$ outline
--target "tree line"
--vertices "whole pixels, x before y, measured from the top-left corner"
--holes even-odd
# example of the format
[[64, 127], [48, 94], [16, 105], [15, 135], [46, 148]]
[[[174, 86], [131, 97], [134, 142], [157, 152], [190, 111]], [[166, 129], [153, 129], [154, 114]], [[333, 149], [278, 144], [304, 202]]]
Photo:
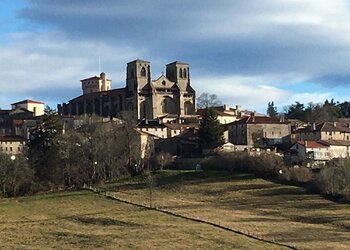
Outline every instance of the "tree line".
[[313, 122], [318, 123], [326, 121], [335, 121], [341, 118], [350, 118], [350, 102], [337, 102], [333, 99], [327, 100], [323, 103], [315, 103], [311, 102], [306, 104], [300, 102], [296, 102], [284, 108], [284, 111], [280, 114], [278, 114], [277, 109], [273, 101], [268, 103], [267, 110], [267, 114], [272, 117], [275, 117], [279, 115], [282, 115], [289, 119], [297, 119], [306, 122]]
[[96, 183], [116, 180], [140, 172], [150, 155], [141, 158], [139, 134], [136, 130], [136, 126], [128, 114], [122, 114], [123, 122], [103, 122], [93, 117], [85, 117], [80, 128], [67, 130], [63, 133], [63, 128], [61, 119], [57, 113], [49, 110], [45, 116], [31, 133], [31, 138], [28, 144], [28, 150], [27, 154], [14, 157], [0, 153], [0, 175], [1, 193], [5, 196], [15, 196], [35, 193], [41, 191], [64, 189], [80, 188], [84, 185], [91, 185]]

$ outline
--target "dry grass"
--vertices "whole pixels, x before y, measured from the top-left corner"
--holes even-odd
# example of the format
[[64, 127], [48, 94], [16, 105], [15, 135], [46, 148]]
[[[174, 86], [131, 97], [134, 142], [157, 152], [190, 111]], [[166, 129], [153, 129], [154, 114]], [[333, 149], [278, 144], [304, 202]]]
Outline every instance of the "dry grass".
[[[154, 206], [190, 217], [197, 218], [215, 223], [265, 239], [294, 246], [303, 249], [349, 249], [350, 241], [350, 205], [336, 203], [325, 199], [318, 195], [307, 193], [303, 188], [284, 185], [256, 178], [248, 174], [192, 172], [171, 172], [167, 171], [156, 175], [155, 186], [152, 190], [153, 201]], [[122, 199], [145, 205], [149, 203], [149, 189], [141, 177], [116, 184], [111, 184], [105, 187], [115, 192], [116, 195]]]
[[128, 249], [280, 249], [274, 245], [265, 243], [226, 231], [206, 224], [194, 222], [158, 212], [129, 205], [112, 200], [87, 192], [73, 192], [12, 199], [0, 199], [0, 249]]

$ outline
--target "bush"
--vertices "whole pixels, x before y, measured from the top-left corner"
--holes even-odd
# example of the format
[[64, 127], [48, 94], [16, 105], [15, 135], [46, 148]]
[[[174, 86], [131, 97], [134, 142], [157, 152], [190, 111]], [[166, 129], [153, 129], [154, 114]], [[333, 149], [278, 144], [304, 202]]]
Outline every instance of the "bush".
[[0, 178], [1, 192], [3, 196], [8, 197], [23, 195], [29, 194], [33, 192], [34, 183], [33, 172], [29, 166], [27, 161], [23, 156], [18, 156], [14, 159], [11, 159], [9, 155], [0, 153]]
[[314, 175], [311, 169], [305, 167], [302, 167], [298, 168], [292, 168], [284, 169], [283, 171], [282, 178], [288, 181], [290, 181], [298, 183], [307, 183], [313, 180], [314, 176]]
[[319, 177], [317, 181], [317, 185], [320, 190], [323, 194], [329, 195], [340, 198], [345, 198], [350, 199], [350, 159], [342, 159], [344, 160], [335, 159], [333, 160], [329, 161], [321, 171]]
[[253, 172], [263, 176], [275, 176], [283, 166], [283, 162], [281, 158], [273, 154], [269, 153], [262, 153], [259, 155], [252, 156], [247, 152], [233, 152], [231, 153], [224, 153], [214, 156], [206, 158], [202, 163], [202, 168], [208, 170], [218, 170], [250, 172]]
[[173, 162], [173, 158], [171, 155], [171, 154], [164, 152], [160, 152], [154, 156], [151, 160], [152, 165], [153, 169], [158, 169], [162, 170], [165, 168], [170, 167]]

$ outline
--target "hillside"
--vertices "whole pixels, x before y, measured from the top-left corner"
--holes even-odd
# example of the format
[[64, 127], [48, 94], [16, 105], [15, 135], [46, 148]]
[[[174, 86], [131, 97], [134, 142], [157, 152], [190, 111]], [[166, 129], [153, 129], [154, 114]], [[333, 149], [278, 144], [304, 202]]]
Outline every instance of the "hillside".
[[108, 185], [104, 189], [111, 191], [118, 198], [139, 204], [149, 205], [150, 197], [154, 207], [177, 214], [206, 221], [220, 225], [263, 239], [293, 246], [302, 249], [348, 249], [350, 241], [350, 205], [336, 203], [325, 199], [319, 195], [307, 193], [302, 187], [284, 185], [257, 178], [248, 174], [217, 172], [164, 171], [155, 175], [152, 182], [147, 181], [147, 177], [139, 177]]
[[224, 249], [281, 249], [273, 244], [266, 243], [204, 224], [168, 215], [155, 211], [119, 202], [88, 192], [68, 192], [48, 195], [41, 195], [16, 199], [0, 199], [0, 249], [133, 249], [211, 249], [215, 248]]

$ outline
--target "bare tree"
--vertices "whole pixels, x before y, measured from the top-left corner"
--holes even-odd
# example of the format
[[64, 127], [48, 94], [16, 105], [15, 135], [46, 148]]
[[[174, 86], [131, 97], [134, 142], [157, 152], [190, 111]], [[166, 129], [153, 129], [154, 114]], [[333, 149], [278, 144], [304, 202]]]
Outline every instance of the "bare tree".
[[218, 95], [206, 93], [202, 93], [197, 99], [197, 107], [200, 108], [204, 108], [217, 106], [221, 106], [222, 104], [222, 103], [217, 96]]

